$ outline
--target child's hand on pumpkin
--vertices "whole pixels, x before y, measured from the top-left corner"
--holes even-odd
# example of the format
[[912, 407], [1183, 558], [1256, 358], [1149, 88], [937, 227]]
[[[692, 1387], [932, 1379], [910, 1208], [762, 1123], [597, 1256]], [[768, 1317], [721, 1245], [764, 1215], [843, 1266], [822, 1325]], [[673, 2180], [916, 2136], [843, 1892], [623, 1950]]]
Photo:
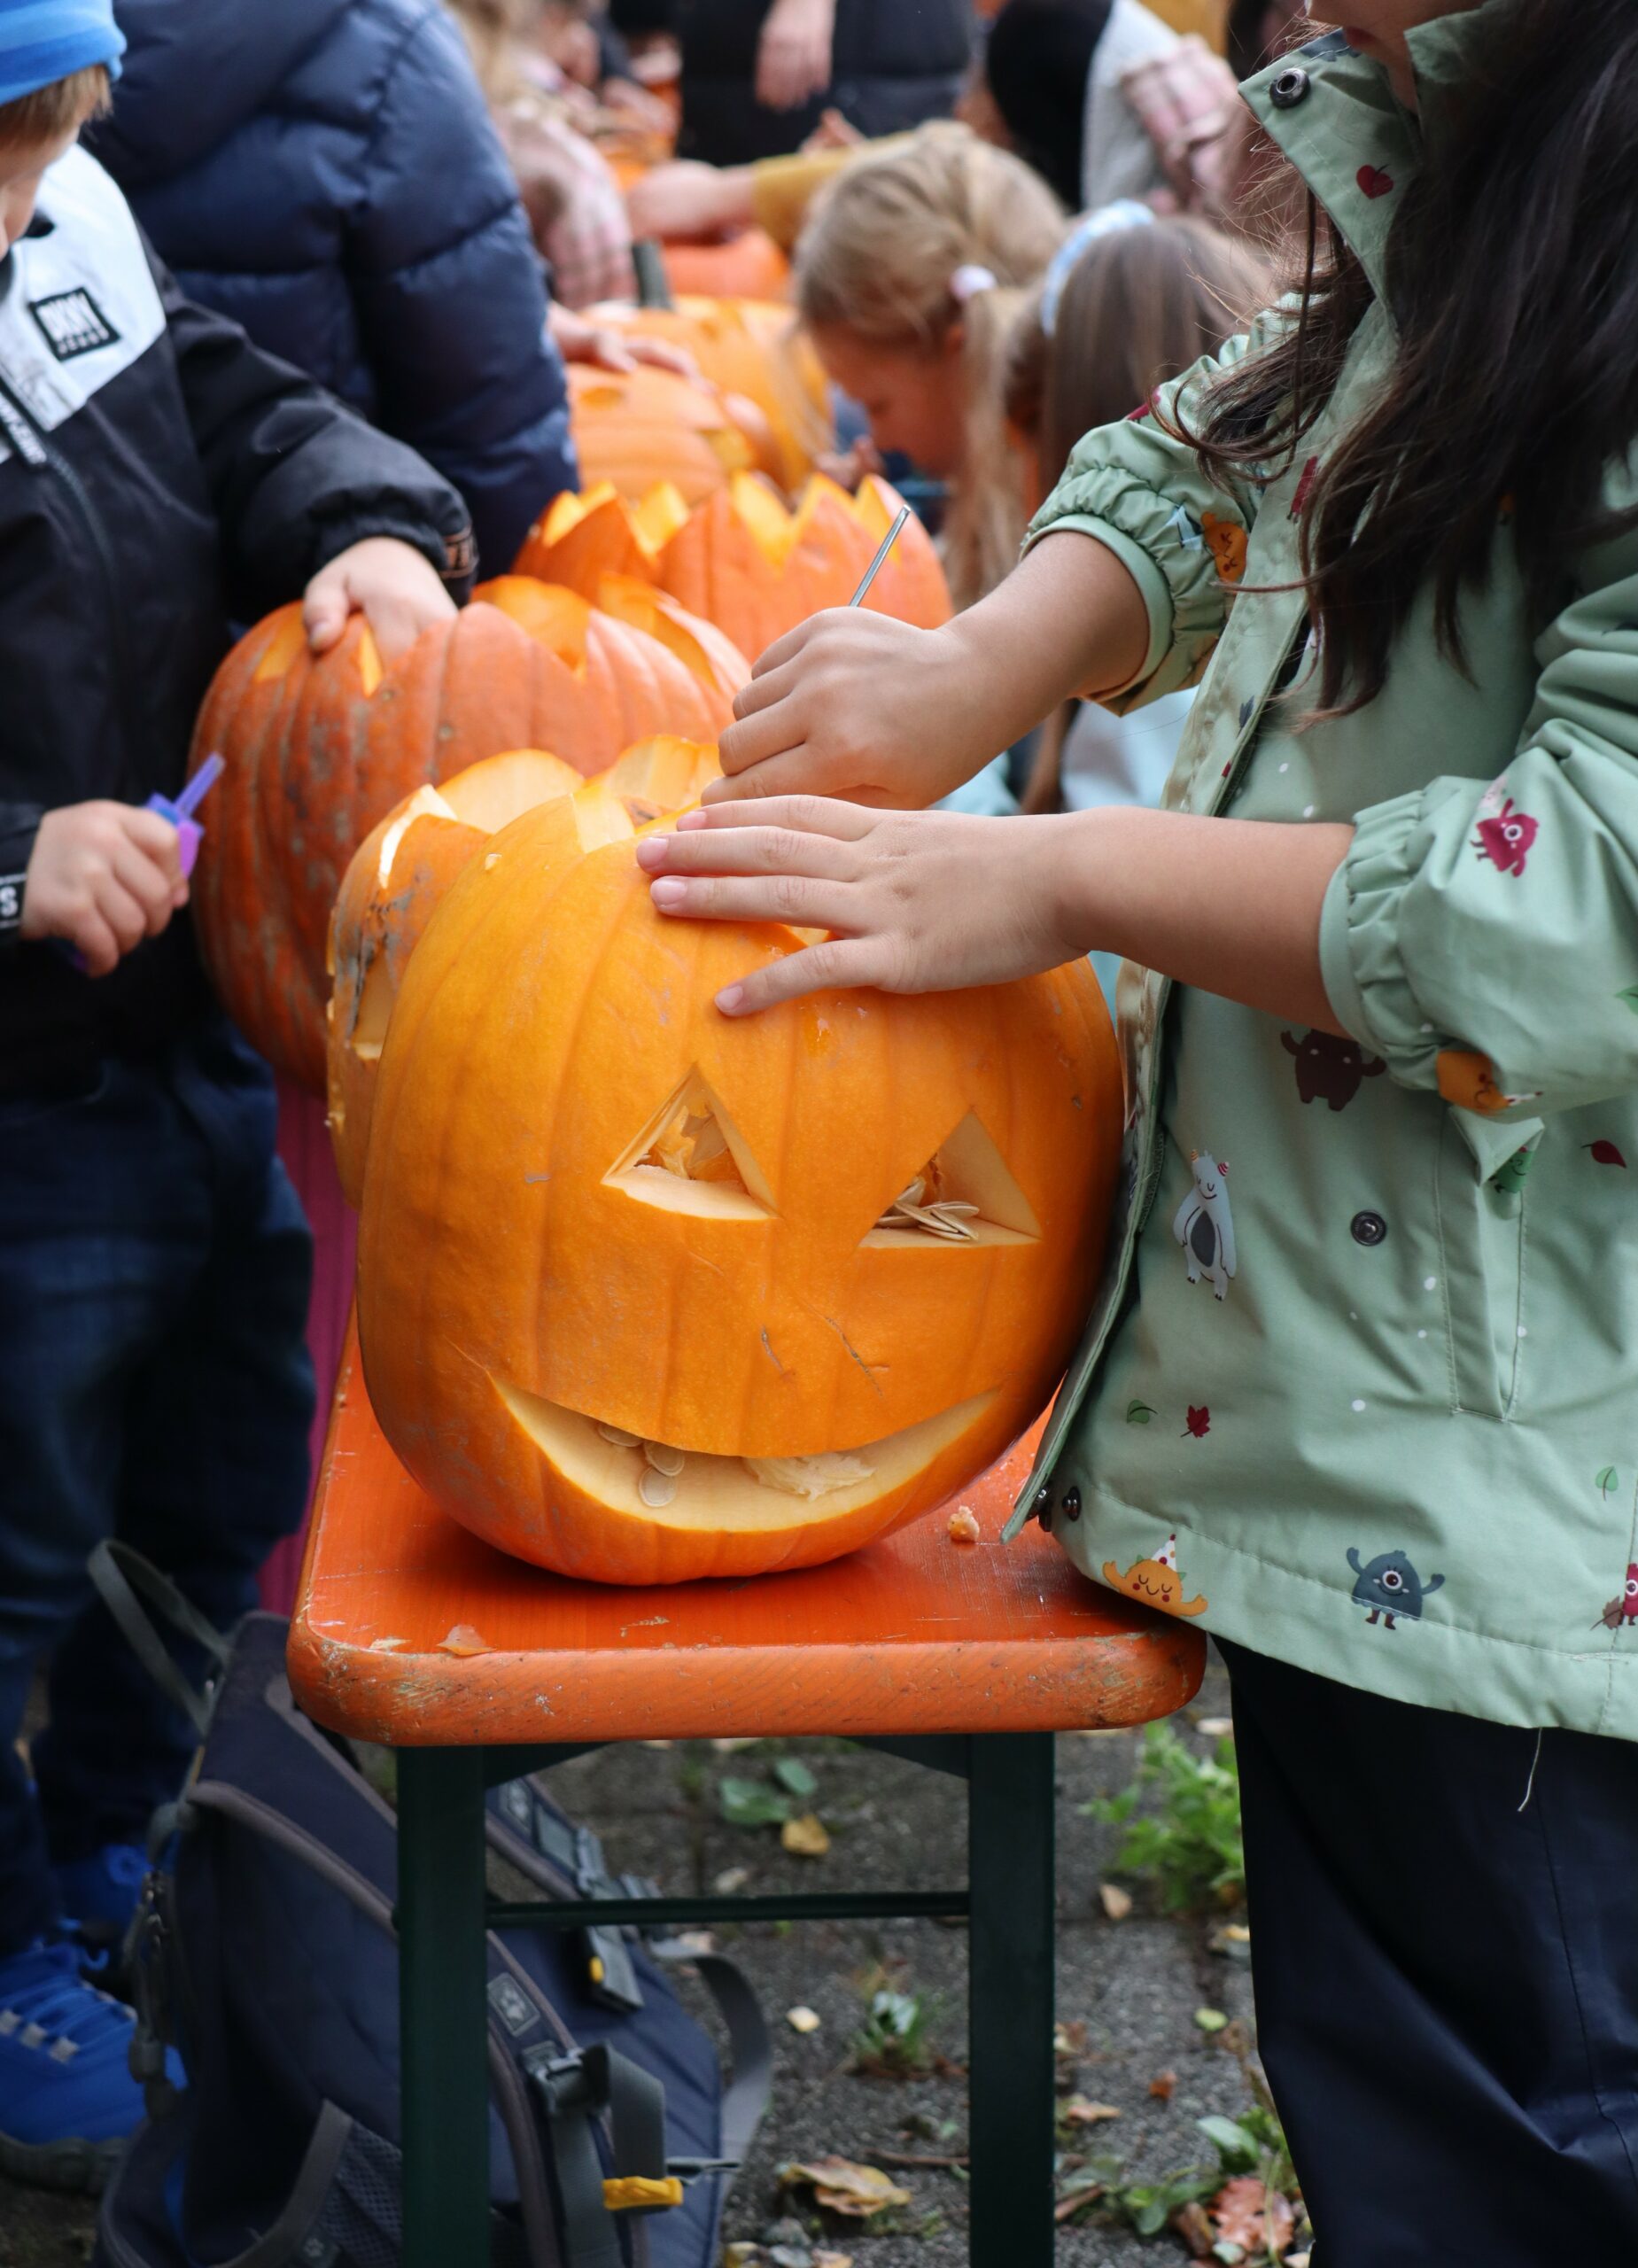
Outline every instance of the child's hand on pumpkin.
[[146, 937], [159, 935], [190, 894], [179, 862], [177, 828], [166, 819], [143, 808], [99, 800], [49, 811], [41, 820], [26, 874], [19, 936], [26, 941], [60, 936], [73, 944], [91, 977], [105, 976]]
[[1067, 932], [1065, 820], [1054, 818], [996, 820], [948, 812], [881, 812], [853, 804], [795, 796], [757, 806], [729, 805], [683, 814], [672, 834], [640, 840], [636, 859], [652, 875], [652, 902], [666, 914], [756, 923], [772, 922], [830, 931], [830, 937], [753, 972], [717, 997], [724, 1014], [741, 1016], [819, 990], [870, 986], [897, 993], [938, 990], [1005, 982], [1057, 966], [1082, 949]]
[[997, 752], [971, 729], [970, 710], [961, 696], [960, 657], [952, 625], [928, 632], [867, 610], [830, 609], [811, 617], [767, 648], [734, 703], [736, 721], [719, 738], [723, 777], [705, 792], [709, 803], [798, 795], [832, 796], [874, 807], [918, 808], [934, 802], [971, 776]]
[[340, 641], [351, 613], [362, 611], [384, 659], [390, 660], [413, 645], [423, 631], [456, 612], [454, 602], [430, 561], [411, 545], [393, 538], [378, 537], [361, 540], [338, 555], [314, 576], [306, 588], [303, 612], [310, 649], [323, 654]]

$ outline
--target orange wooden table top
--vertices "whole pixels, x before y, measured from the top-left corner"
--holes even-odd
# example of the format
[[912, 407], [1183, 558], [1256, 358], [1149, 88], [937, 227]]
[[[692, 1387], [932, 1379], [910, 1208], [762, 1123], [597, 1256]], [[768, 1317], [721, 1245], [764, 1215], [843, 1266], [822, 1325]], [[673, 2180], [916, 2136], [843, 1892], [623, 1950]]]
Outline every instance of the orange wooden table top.
[[1199, 1684], [1202, 1638], [1084, 1581], [1035, 1525], [1005, 1548], [998, 1533], [1029, 1466], [1024, 1445], [961, 1495], [982, 1526], [976, 1546], [951, 1542], [943, 1511], [851, 1557], [798, 1573], [639, 1590], [568, 1581], [497, 1552], [440, 1512], [403, 1471], [376, 1425], [350, 1333], [291, 1635], [290, 1676], [304, 1707], [322, 1725], [395, 1746], [551, 1743], [736, 1735], [893, 1735], [1056, 1730], [1143, 1722], [1177, 1709]]

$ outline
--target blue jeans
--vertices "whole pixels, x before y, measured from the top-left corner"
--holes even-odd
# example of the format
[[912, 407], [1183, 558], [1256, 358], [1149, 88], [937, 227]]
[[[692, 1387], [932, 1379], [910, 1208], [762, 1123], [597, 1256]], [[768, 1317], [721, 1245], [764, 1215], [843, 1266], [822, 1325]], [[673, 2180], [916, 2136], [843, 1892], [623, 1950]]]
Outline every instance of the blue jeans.
[[[222, 1019], [213, 1019], [150, 1061], [105, 1060], [80, 1093], [0, 1098], [0, 1958], [56, 1921], [49, 1864], [87, 1856], [105, 1842], [140, 1839], [152, 1808], [177, 1793], [194, 1744], [187, 1721], [158, 1693], [89, 1588], [85, 1561], [98, 1540], [113, 1534], [150, 1557], [222, 1628], [254, 1603], [256, 1570], [304, 1510], [313, 1386], [304, 1340], [312, 1250], [298, 1200], [274, 1153], [275, 1107], [271, 1076]], [[35, 1666], [50, 1653], [50, 1727], [33, 1744], [36, 1796], [13, 1747]]]

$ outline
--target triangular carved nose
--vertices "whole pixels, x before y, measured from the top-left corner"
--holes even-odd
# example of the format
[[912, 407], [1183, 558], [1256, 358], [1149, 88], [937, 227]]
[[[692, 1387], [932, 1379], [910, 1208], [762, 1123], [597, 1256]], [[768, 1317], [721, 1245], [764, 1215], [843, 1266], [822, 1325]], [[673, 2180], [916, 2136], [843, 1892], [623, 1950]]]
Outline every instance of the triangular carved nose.
[[695, 1067], [605, 1176], [606, 1184], [662, 1209], [720, 1217], [754, 1219], [772, 1217], [775, 1211], [772, 1192], [743, 1138], [714, 1092]]

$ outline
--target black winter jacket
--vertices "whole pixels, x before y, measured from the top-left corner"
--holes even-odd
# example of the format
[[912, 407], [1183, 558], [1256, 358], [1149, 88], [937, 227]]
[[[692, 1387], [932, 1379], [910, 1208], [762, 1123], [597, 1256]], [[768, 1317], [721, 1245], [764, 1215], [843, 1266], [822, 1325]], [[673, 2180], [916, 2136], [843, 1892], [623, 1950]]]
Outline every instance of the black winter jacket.
[[772, 0], [679, 0], [676, 17], [682, 53], [682, 113], [678, 153], [726, 166], [794, 151], [816, 125], [824, 107], [835, 106], [867, 137], [892, 134], [951, 113], [971, 52], [971, 0], [836, 0], [831, 87], [803, 108], [773, 112], [757, 104], [753, 91], [758, 41]]
[[237, 326], [187, 301], [150, 252], [116, 187], [87, 154], [74, 150], [46, 175], [33, 227], [0, 265], [0, 1091], [16, 1092], [79, 1076], [105, 1052], [144, 1052], [184, 1026], [206, 998], [185, 917], [137, 948], [109, 978], [89, 979], [49, 943], [19, 943], [26, 869], [44, 811], [103, 796], [135, 804], [181, 787], [195, 713], [227, 643], [229, 617], [248, 619], [291, 597], [328, 559], [366, 535], [398, 535], [431, 559], [459, 599], [470, 588], [472, 541], [462, 498], [411, 452], [362, 423], [299, 372], [253, 348]]
[[295, 364], [435, 465], [467, 498], [485, 572], [506, 571], [532, 521], [559, 490], [577, 485], [563, 365], [547, 334], [542, 266], [459, 33], [436, 0], [117, 0], [116, 15], [128, 43], [113, 112], [89, 144], [120, 183], [150, 238], [188, 295], [242, 323], [256, 344]]

